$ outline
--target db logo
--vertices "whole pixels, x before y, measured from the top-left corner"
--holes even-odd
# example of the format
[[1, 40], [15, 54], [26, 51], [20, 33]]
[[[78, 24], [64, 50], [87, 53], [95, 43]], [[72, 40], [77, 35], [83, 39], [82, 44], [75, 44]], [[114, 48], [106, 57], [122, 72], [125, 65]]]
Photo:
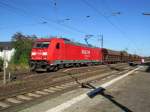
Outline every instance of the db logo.
[[84, 54], [90, 54], [90, 51], [88, 50], [82, 50], [81, 53]]

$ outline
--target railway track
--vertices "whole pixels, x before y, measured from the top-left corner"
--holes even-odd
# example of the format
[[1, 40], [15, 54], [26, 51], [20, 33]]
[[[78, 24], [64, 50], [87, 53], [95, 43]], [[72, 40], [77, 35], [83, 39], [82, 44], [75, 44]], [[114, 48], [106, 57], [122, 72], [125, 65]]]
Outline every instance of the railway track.
[[[35, 77], [30, 80], [30, 79], [21, 80], [21, 82], [15, 82], [9, 86], [8, 90], [4, 88], [6, 90], [4, 90], [4, 94], [1, 92], [0, 94], [0, 98], [1, 100], [4, 96], [8, 97], [13, 95], [11, 94], [14, 94], [18, 92], [18, 91], [24, 93], [25, 91], [41, 89], [43, 87], [51, 85], [51, 86], [55, 86], [57, 83], [64, 82], [72, 81], [76, 79], [83, 79], [87, 77], [93, 76], [97, 74], [111, 71], [111, 69], [107, 68], [108, 69], [104, 68], [106, 69], [101, 69], [97, 70], [97, 69], [93, 71], [88, 71], [90, 70], [89, 68], [86, 72], [78, 73], [69, 72], [67, 73], [61, 73], [61, 75], [48, 75], [45, 77], [42, 75]], [[124, 65], [122, 66], [117, 67], [118, 69], [124, 67], [128, 65]], [[0, 88], [1, 90], [2, 92], [3, 90], [3, 88]], [[5, 92], [6, 91], [8, 91], [8, 93]], [[39, 82], [38, 84], [36, 83]]]
[[[63, 78], [61, 77], [62, 80], [58, 80], [58, 78], [53, 78], [56, 79], [52, 81], [53, 83], [42, 86], [41, 87], [26, 91], [18, 92], [14, 93], [10, 96], [9, 94], [7, 97], [7, 95], [0, 98], [0, 110], [2, 111], [17, 105], [27, 103], [29, 102], [37, 99], [51, 94], [56, 94], [54, 93], [59, 92], [68, 89], [73, 88], [79, 86], [79, 84], [88, 82], [92, 82], [99, 81], [104, 79], [109, 78], [113, 76], [117, 76], [122, 74], [127, 71], [132, 69], [127, 66], [121, 66], [117, 68], [121, 68], [123, 67], [125, 69], [122, 71], [117, 71], [115, 70], [109, 71], [105, 73], [101, 71], [101, 74], [97, 74], [100, 70], [94, 71], [90, 71], [85, 73], [79, 74], [74, 74], [70, 77], [71, 76]], [[91, 73], [97, 73], [95, 75], [93, 74], [91, 77]]]
[[[71, 77], [73, 74], [74, 78], [82, 79], [83, 78], [89, 77], [94, 74], [98, 73], [102, 73], [107, 71], [108, 72], [111, 70], [109, 69], [103, 69], [97, 70], [97, 69], [95, 70], [91, 69], [93, 70], [87, 69], [89, 70], [81, 73], [75, 73], [71, 72], [73, 73], [67, 72], [69, 73], [64, 73], [64, 72], [60, 74], [50, 75], [46, 75], [48, 76], [44, 77], [43, 74], [39, 76], [34, 76], [34, 78], [28, 79], [28, 78], [20, 81], [20, 79], [18, 83], [18, 81], [16, 81], [9, 85], [8, 86], [7, 88], [3, 87], [0, 87], [1, 92], [0, 93], [0, 99], [1, 99], [5, 96], [12, 96], [12, 94], [18, 93], [18, 91], [23, 93], [25, 91], [29, 90], [33, 90], [33, 89], [35, 90], [41, 87], [52, 85], [54, 86], [56, 84], [62, 82], [66, 82], [74, 80], [73, 77]], [[41, 82], [47, 82], [46, 84]], [[124, 64], [123, 67], [125, 66]], [[121, 65], [120, 68], [122, 67]], [[39, 82], [38, 84], [36, 83]], [[3, 90], [4, 88], [4, 92]]]
[[[58, 77], [54, 74], [56, 74], [56, 72], [49, 72], [51, 73], [45, 72], [38, 72], [40, 73], [32, 72], [19, 72], [17, 73], [18, 72], [11, 74], [16, 77], [16, 78], [21, 80], [25, 78], [32, 77], [36, 77], [36, 75], [40, 76], [45, 75], [50, 75], [48, 74], [53, 75], [55, 75], [52, 77]], [[108, 67], [108, 65], [107, 66], [105, 65], [99, 65], [97, 66], [89, 66], [74, 68], [68, 68], [60, 69], [57, 73], [67, 72], [71, 72], [69, 71], [76, 73], [80, 73], [78, 72], [82, 73], [80, 72], [85, 72], [87, 68], [90, 69], [88, 68], [92, 68], [92, 70], [94, 70], [98, 68], [104, 68]], [[126, 65], [124, 63], [121, 63], [117, 64], [109, 64], [109, 66], [110, 66], [115, 67], [122, 66]], [[3, 74], [1, 71], [0, 76], [0, 81], [4, 80], [1, 78], [3, 78]], [[62, 76], [66, 74], [60, 74]]]
[[[38, 79], [42, 80], [42, 81], [47, 83], [46, 85], [44, 84], [45, 85], [40, 85], [41, 87], [49, 85], [54, 85], [62, 81], [64, 82], [68, 82], [68, 80], [70, 81], [75, 80], [72, 78], [74, 77], [75, 78], [84, 78], [89, 77], [94, 74], [99, 73], [107, 72], [105, 71], [107, 70], [109, 73], [110, 69], [100, 69], [100, 70], [89, 71], [89, 69], [87, 72], [81, 73], [75, 73], [77, 74], [72, 73], [68, 72], [70, 73], [61, 73], [61, 75], [57, 75], [56, 77], [55, 75], [51, 76], [42, 78], [44, 77], [38, 77], [38, 78], [37, 80], [33, 79], [32, 80], [26, 79], [23, 81], [27, 81], [28, 85], [29, 83], [32, 84], [33, 84], [31, 88], [32, 89], [34, 89], [34, 84], [39, 86], [36, 81], [40, 80]], [[27, 85], [23, 82], [19, 83], [18, 85], [21, 87], [16, 89], [20, 89], [20, 91], [24, 91], [30, 89], [30, 86], [29, 88], [25, 88], [23, 87]], [[16, 93], [16, 91], [13, 92], [12, 88], [13, 89], [12, 85], [11, 87], [10, 85], [11, 92], [12, 90], [11, 94], [8, 94], [7, 96], [9, 96], [13, 93]], [[6, 95], [7, 94], [0, 94], [0, 98], [1, 100], [2, 96], [6, 96]], [[120, 68], [122, 67], [126, 67], [124, 66], [120, 66]], [[37, 89], [36, 86], [35, 89]], [[14, 82], [17, 83], [19, 82]], [[70, 76], [74, 76], [72, 77]]]

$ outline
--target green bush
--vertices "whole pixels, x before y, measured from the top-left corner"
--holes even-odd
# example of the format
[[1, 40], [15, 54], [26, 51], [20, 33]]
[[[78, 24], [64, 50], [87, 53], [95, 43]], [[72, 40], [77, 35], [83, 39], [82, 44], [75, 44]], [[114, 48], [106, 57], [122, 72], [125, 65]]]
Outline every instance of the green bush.
[[36, 38], [36, 36], [32, 35], [34, 36], [28, 36], [24, 35], [21, 33], [17, 33], [13, 35], [12, 38], [12, 47], [15, 48], [15, 52], [14, 55], [11, 60], [10, 65], [11, 66], [12, 64], [12, 67], [9, 68], [16, 70], [20, 69], [24, 69], [28, 68], [29, 65], [28, 64], [29, 59], [31, 50], [32, 48], [32, 44], [33, 46], [34, 41]]

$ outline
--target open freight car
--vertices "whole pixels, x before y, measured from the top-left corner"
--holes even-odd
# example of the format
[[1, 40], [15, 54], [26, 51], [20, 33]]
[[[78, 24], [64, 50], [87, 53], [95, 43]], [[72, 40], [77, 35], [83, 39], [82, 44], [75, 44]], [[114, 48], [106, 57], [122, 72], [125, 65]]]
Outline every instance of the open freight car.
[[56, 71], [57, 70], [60, 68], [72, 66], [78, 66], [86, 64], [87, 65], [98, 64], [102, 63], [102, 50], [99, 48], [94, 47], [90, 47], [86, 45], [78, 43], [76, 43], [64, 38], [52, 38], [48, 39], [37, 39], [32, 49], [31, 54], [30, 63], [30, 67], [32, 71], [39, 69], [52, 70]]
[[114, 63], [121, 62], [121, 52], [120, 51], [116, 51], [108, 49], [103, 48], [102, 51], [103, 57], [103, 61], [106, 65], [107, 62], [109, 64]]

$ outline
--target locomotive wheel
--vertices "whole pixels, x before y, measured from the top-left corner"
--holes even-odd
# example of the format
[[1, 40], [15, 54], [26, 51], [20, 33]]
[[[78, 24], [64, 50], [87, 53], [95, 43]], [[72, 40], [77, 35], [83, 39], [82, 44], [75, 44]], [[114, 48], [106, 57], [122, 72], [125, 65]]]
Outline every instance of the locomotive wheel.
[[36, 64], [32, 63], [30, 63], [30, 71], [35, 71], [36, 69]]
[[91, 63], [87, 63], [87, 66], [91, 66], [93, 64]]
[[54, 69], [52, 67], [50, 68], [45, 69], [48, 71], [46, 72], [50, 72]]
[[65, 66], [64, 64], [65, 68], [69, 68], [70, 67], [69, 64], [65, 64]]
[[55, 72], [59, 70], [59, 66], [55, 66], [53, 70]]
[[80, 64], [78, 63], [75, 64], [76, 67], [80, 67]]
[[54, 72], [55, 71], [55, 67], [57, 66], [51, 66], [47, 68], [47, 72]]
[[64, 68], [64, 64], [60, 64], [59, 67], [60, 69]]
[[95, 66], [95, 63], [91, 63], [91, 66]]

